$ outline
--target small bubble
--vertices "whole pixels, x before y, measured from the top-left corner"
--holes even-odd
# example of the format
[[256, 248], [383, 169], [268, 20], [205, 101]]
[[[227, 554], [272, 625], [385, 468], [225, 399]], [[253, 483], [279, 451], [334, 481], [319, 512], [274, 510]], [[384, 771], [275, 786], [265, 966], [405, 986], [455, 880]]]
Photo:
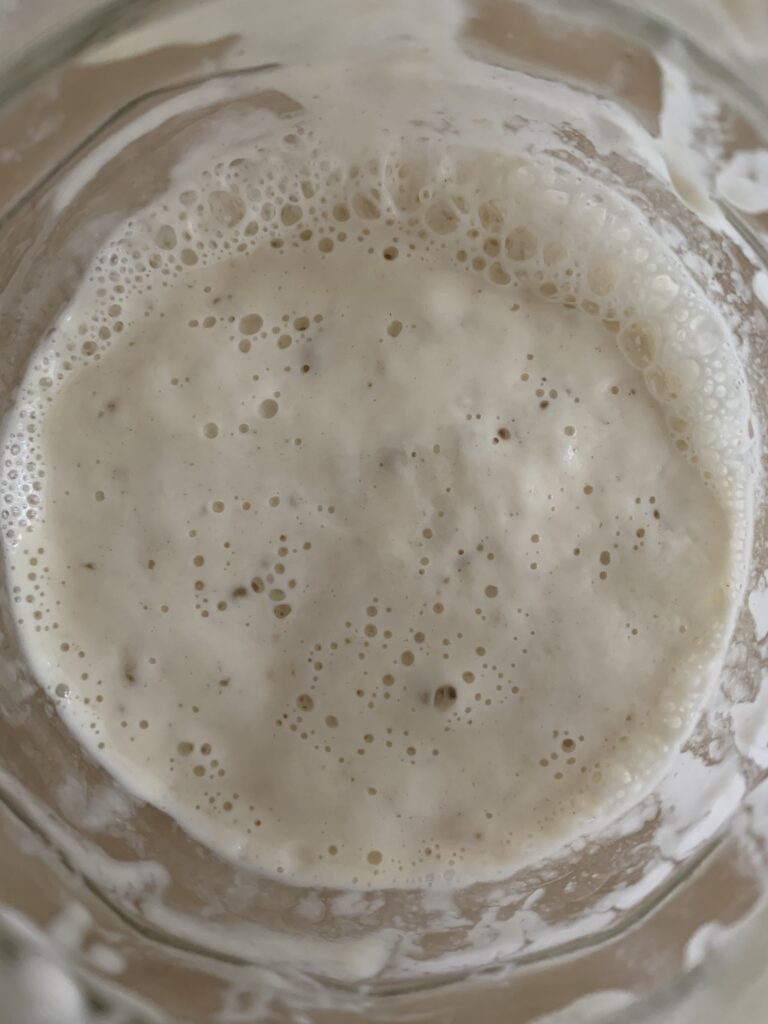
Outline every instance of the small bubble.
[[436, 708], [443, 710], [447, 709], [455, 703], [457, 699], [457, 692], [454, 686], [450, 685], [441, 685], [435, 690], [433, 698], [433, 703]]
[[173, 249], [177, 242], [177, 238], [175, 230], [169, 225], [162, 225], [158, 230], [155, 236], [155, 241], [159, 248], [167, 250]]

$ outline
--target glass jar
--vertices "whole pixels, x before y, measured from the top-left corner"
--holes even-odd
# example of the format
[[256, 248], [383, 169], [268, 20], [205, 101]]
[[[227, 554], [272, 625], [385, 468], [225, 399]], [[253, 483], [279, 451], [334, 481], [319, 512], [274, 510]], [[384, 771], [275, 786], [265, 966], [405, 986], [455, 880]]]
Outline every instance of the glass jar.
[[[451, 889], [313, 890], [260, 877], [199, 845], [162, 812], [123, 790], [77, 745], [25, 664], [16, 636], [9, 593], [0, 592], [3, 637], [0, 693], [1, 899], [9, 938], [3, 952], [32, 986], [42, 956], [73, 972], [83, 986], [83, 999], [56, 973], [71, 1019], [109, 1020], [116, 1000], [126, 1019], [188, 1022], [341, 1021], [609, 1022], [706, 1020], [750, 996], [750, 985], [763, 969], [758, 936], [765, 931], [768, 735], [763, 666], [768, 623], [765, 509], [757, 509], [750, 585], [724, 671], [691, 737], [656, 790], [628, 808], [610, 828], [498, 883]], [[0, 74], [0, 318], [4, 350], [0, 410], [7, 413], [30, 352], [71, 297], [92, 256], [116, 224], [162, 191], [179, 156], [220, 116], [264, 116], [291, 121], [297, 105], [281, 85], [284, 69], [333, 61], [400, 60], [446, 44], [456, 48], [455, 95], [472, 65], [494, 68], [501, 112], [477, 109], [484, 131], [532, 130], [530, 150], [559, 158], [625, 198], [666, 238], [695, 281], [709, 289], [734, 328], [755, 404], [757, 445], [764, 435], [768, 320], [768, 112], [759, 59], [747, 64], [744, 37], [732, 34], [728, 53], [634, 4], [593, 0], [507, 0], [317, 3], [256, 0], [122, 1], [49, 8], [5, 37]], [[450, 130], [450, 101], [439, 109]]]

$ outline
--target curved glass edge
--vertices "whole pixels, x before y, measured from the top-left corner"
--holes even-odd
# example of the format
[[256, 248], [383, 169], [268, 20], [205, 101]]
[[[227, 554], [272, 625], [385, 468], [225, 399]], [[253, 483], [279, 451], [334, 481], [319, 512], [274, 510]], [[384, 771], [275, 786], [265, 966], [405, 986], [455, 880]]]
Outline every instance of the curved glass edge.
[[[686, 975], [668, 989], [618, 1011], [580, 1017], [569, 1010], [568, 1024], [640, 1024], [686, 1024], [693, 1021], [703, 1024], [722, 1020], [725, 1012], [741, 1024], [764, 1019], [768, 988], [768, 956], [763, 952], [768, 946], [768, 895], [743, 921], [702, 938], [701, 960], [692, 964]], [[76, 57], [91, 45], [115, 36], [126, 27], [158, 11], [180, 6], [179, 0], [104, 0], [91, 4], [88, 13], [53, 27], [43, 38], [24, 49], [25, 42], [0, 77], [0, 105], [12, 101], [43, 74]], [[604, 10], [617, 26], [652, 46], [679, 44], [694, 67], [707, 78], [716, 80], [755, 123], [768, 133], [768, 114], [763, 91], [746, 82], [736, 69], [715, 58], [699, 41], [692, 41], [678, 23], [637, 10], [639, 5], [621, 0], [565, 0], [572, 11]], [[145, 1018], [133, 1014], [131, 1021], [162, 1021], [153, 1014]], [[0, 935], [13, 931], [0, 916]], [[768, 785], [762, 785], [762, 800], [768, 805]], [[542, 1024], [562, 1024], [559, 1017], [542, 1020]], [[768, 237], [760, 239], [764, 252]]]
[[26, 0], [18, 10], [0, 14], [0, 97], [0, 108], [16, 99], [32, 84], [64, 62], [75, 58], [90, 45], [107, 40], [149, 14], [172, 8], [179, 0], [71, 0], [67, 2]]

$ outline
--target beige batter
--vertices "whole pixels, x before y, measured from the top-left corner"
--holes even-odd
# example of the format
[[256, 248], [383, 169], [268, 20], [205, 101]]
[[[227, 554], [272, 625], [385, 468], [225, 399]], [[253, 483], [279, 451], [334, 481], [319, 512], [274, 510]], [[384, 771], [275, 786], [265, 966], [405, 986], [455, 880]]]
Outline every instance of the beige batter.
[[354, 163], [299, 133], [285, 135], [279, 155], [234, 150], [197, 171], [116, 233], [30, 366], [5, 440], [5, 541], [20, 633], [36, 675], [82, 743], [134, 792], [164, 809], [200, 840], [225, 854], [292, 881], [384, 886], [502, 876], [602, 824], [653, 785], [693, 723], [705, 689], [717, 672], [741, 590], [748, 525], [747, 398], [729, 337], [709, 319], [672, 258], [607, 198], [543, 165], [503, 162], [480, 153], [364, 148]]

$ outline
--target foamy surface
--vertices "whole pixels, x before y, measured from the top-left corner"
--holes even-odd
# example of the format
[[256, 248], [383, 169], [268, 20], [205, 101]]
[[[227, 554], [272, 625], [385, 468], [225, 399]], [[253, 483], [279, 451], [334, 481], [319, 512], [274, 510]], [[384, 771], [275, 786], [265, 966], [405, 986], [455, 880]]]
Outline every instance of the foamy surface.
[[311, 121], [299, 119], [268, 143], [224, 147], [190, 165], [161, 199], [121, 226], [96, 258], [76, 297], [32, 359], [4, 440], [3, 528], [18, 627], [34, 671], [81, 742], [117, 777], [214, 849], [292, 881], [348, 886], [459, 883], [505, 875], [603, 824], [653, 786], [687, 733], [720, 666], [743, 584], [749, 529], [749, 402], [732, 340], [683, 269], [627, 205], [559, 164], [407, 139], [360, 138], [356, 155], [340, 153]]

